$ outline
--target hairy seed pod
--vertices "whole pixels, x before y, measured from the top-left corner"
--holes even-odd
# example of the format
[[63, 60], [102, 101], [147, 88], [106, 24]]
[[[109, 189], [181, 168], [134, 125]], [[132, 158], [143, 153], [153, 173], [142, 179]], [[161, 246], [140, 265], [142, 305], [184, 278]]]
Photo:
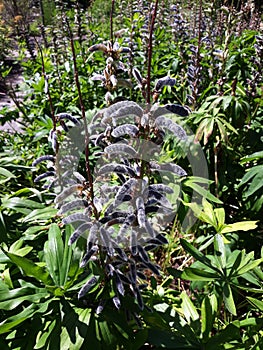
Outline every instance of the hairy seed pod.
[[137, 183], [136, 179], [132, 178], [128, 180], [121, 186], [121, 187], [118, 191], [115, 198], [115, 201], [120, 201], [120, 202], [124, 200], [125, 195], [132, 193], [134, 189], [137, 184]]
[[117, 272], [115, 271], [114, 277], [115, 275], [115, 281], [118, 292], [123, 296], [124, 296], [125, 292], [125, 290], [122, 282]]
[[88, 49], [90, 52], [99, 51], [107, 52], [108, 49], [107, 48], [104, 44], [96, 44], [94, 45], [93, 45]]
[[62, 219], [63, 224], [69, 224], [73, 222], [80, 221], [86, 221], [84, 222], [90, 221], [90, 217], [84, 214], [80, 213], [74, 213]]
[[118, 309], [120, 309], [121, 305], [120, 299], [116, 296], [114, 296], [112, 300], [114, 304], [114, 306]]
[[132, 285], [136, 285], [137, 281], [137, 272], [136, 265], [134, 261], [131, 261], [130, 266], [130, 274], [132, 282]]
[[139, 308], [142, 310], [143, 310], [144, 306], [143, 300], [139, 289], [136, 286], [134, 289], [134, 294], [136, 299], [138, 303]]
[[149, 185], [149, 190], [151, 190], [169, 194], [173, 194], [174, 192], [174, 190], [170, 187], [166, 185], [162, 184], [152, 184], [154, 185]]
[[156, 127], [159, 128], [163, 127], [168, 129], [170, 131], [177, 137], [182, 140], [186, 140], [187, 138], [186, 132], [185, 131], [182, 127], [175, 123], [171, 120], [165, 117], [161, 116], [160, 116], [156, 118], [155, 123]]
[[52, 148], [55, 153], [57, 152], [58, 148], [57, 135], [56, 130], [54, 130], [52, 129], [49, 134], [48, 141], [51, 142]]
[[165, 172], [171, 172], [179, 176], [186, 176], [187, 174], [184, 169], [177, 165], [172, 163], [157, 164], [156, 162], [150, 162], [150, 164], [151, 170], [160, 172], [164, 171]]
[[121, 164], [106, 164], [99, 169], [98, 174], [98, 175], [102, 175], [110, 173], [127, 174], [128, 174], [135, 177], [136, 176], [132, 168], [129, 167]]
[[151, 237], [155, 237], [156, 234], [152, 226], [146, 217], [145, 224], [145, 228], [147, 232]]
[[105, 124], [109, 123], [114, 119], [124, 117], [132, 116], [136, 116], [140, 118], [143, 114], [143, 109], [136, 103], [132, 101], [121, 101], [112, 105], [104, 110], [104, 116], [102, 119], [102, 123]]
[[155, 86], [154, 90], [158, 91], [162, 89], [165, 86], [169, 86], [173, 87], [176, 83], [176, 79], [172, 78], [168, 76], [164, 77], [158, 80]]
[[119, 248], [121, 247], [114, 246], [114, 248], [116, 252], [120, 258], [120, 259], [124, 261], [128, 261], [128, 258], [126, 254], [123, 249]]
[[137, 255], [138, 251], [138, 247], [137, 244], [138, 244], [137, 240], [137, 236], [136, 231], [132, 230], [131, 229], [130, 240], [130, 250], [133, 256]]
[[94, 276], [88, 280], [80, 290], [78, 294], [78, 299], [82, 298], [87, 293], [96, 285], [98, 281], [98, 277]]
[[88, 230], [91, 228], [92, 224], [93, 223], [85, 223], [81, 225], [72, 233], [72, 234], [69, 239], [69, 240], [68, 244], [70, 245], [72, 244], [81, 236]]
[[59, 211], [58, 214], [60, 215], [72, 210], [83, 208], [87, 207], [89, 205], [87, 201], [82, 199], [78, 199], [71, 202], [69, 202], [63, 205], [62, 206]]
[[137, 215], [137, 219], [139, 224], [139, 227], [145, 227], [145, 223], [146, 219], [145, 210], [144, 202], [142, 197], [138, 197], [136, 200]]
[[55, 162], [55, 157], [51, 155], [46, 155], [42, 156], [36, 159], [32, 164], [32, 166], [35, 166], [40, 163], [44, 161], [50, 161]]
[[141, 245], [138, 245], [138, 251], [140, 258], [141, 256], [142, 261], [147, 263], [148, 261], [149, 263], [149, 258], [147, 253]]
[[101, 314], [104, 308], [105, 304], [105, 300], [101, 300], [99, 304], [96, 309], [96, 313], [97, 315]]
[[128, 145], [121, 143], [115, 143], [117, 144], [112, 144], [108, 146], [104, 149], [104, 152], [110, 154], [110, 155], [115, 154], [120, 155], [118, 154], [123, 154], [126, 156], [130, 156], [131, 158], [135, 158], [137, 157], [137, 153], [134, 148]]
[[116, 271], [118, 274], [123, 283], [128, 284], [128, 285], [131, 284], [131, 280], [118, 269], [116, 269]]
[[164, 106], [168, 111], [178, 115], [184, 117], [188, 116], [191, 112], [191, 111], [188, 106], [183, 106], [175, 104], [168, 104]]
[[118, 126], [112, 131], [111, 135], [117, 138], [124, 135], [128, 135], [133, 136], [135, 137], [139, 131], [139, 130], [135, 125], [129, 124], [126, 124]]
[[36, 177], [34, 180], [35, 183], [38, 182], [43, 179], [49, 177], [56, 176], [56, 173], [53, 171], [49, 171], [47, 172], [46, 172]]
[[66, 119], [72, 121], [76, 126], [77, 124], [80, 125], [80, 121], [78, 119], [67, 113], [60, 113], [55, 116], [59, 119], [57, 120], [61, 120]]
[[122, 236], [123, 234], [124, 236], [130, 226], [132, 225], [136, 218], [136, 217], [133, 213], [131, 214], [130, 214], [126, 217], [124, 222], [119, 231], [119, 234], [118, 235]]
[[55, 199], [55, 203], [57, 204], [61, 202], [71, 195], [77, 192], [78, 193], [80, 193], [84, 188], [84, 186], [80, 184], [74, 184], [69, 187], [64, 189], [63, 192], [58, 195]]
[[84, 256], [82, 259], [81, 263], [80, 264], [80, 268], [84, 268], [87, 264], [91, 257], [98, 251], [99, 247], [96, 245], [94, 245]]
[[143, 79], [141, 75], [141, 74], [137, 68], [133, 68], [132, 73], [137, 82], [141, 87]]
[[143, 262], [143, 264], [146, 268], [151, 270], [154, 274], [159, 276], [160, 274], [158, 267], [156, 264], [152, 264], [151, 262], [146, 262], [148, 263]]
[[104, 84], [106, 81], [106, 80], [104, 76], [100, 74], [94, 74], [91, 78], [92, 81], [102, 81]]

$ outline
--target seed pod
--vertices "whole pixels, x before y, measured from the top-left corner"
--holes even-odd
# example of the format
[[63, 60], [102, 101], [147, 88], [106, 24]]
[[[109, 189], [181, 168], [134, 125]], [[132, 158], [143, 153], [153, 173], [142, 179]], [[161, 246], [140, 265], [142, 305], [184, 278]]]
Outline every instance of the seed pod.
[[94, 45], [93, 45], [88, 49], [90, 52], [99, 51], [107, 52], [108, 49], [107, 48], [104, 44], [96, 44]]
[[160, 127], [166, 128], [170, 131], [177, 137], [182, 140], [186, 140], [187, 138], [187, 137], [186, 133], [182, 127], [175, 123], [171, 120], [165, 117], [161, 116], [160, 116], [156, 118], [155, 123], [155, 124], [157, 128], [162, 128]]
[[128, 174], [135, 177], [136, 175], [133, 170], [133, 169], [127, 166], [120, 164], [106, 164], [99, 169], [98, 174], [99, 175], [107, 174], [113, 172], [113, 173], [124, 174]]
[[136, 231], [132, 230], [131, 229], [130, 240], [130, 250], [133, 256], [137, 255], [138, 251], [137, 248], [138, 248], [137, 244], [138, 244], [137, 240], [137, 236]]
[[122, 248], [115, 246], [114, 247], [114, 248], [116, 252], [120, 258], [120, 259], [124, 261], [128, 261], [128, 258], [126, 254]]
[[137, 219], [139, 224], [139, 227], [145, 227], [145, 223], [146, 219], [145, 210], [144, 202], [142, 197], [138, 197], [136, 200], [137, 215]]
[[55, 116], [59, 119], [57, 120], [61, 120], [66, 119], [72, 121], [76, 126], [77, 124], [80, 125], [80, 121], [78, 119], [67, 113], [60, 113]]
[[51, 155], [46, 155], [42, 156], [36, 159], [32, 164], [32, 166], [35, 166], [41, 162], [46, 161], [50, 161], [55, 162], [55, 157]]
[[141, 86], [142, 84], [143, 79], [138, 69], [137, 68], [133, 68], [132, 73], [138, 84]]
[[131, 193], [134, 189], [137, 184], [137, 183], [136, 179], [132, 178], [128, 180], [121, 186], [121, 187], [118, 191], [115, 198], [115, 201], [120, 201], [122, 202], [125, 196], [126, 195]]
[[84, 214], [80, 213], [74, 213], [62, 219], [63, 224], [69, 224], [73, 222], [79, 221], [83, 221], [87, 222], [87, 221], [89, 222], [90, 221], [90, 217]]
[[148, 261], [149, 263], [149, 258], [147, 253], [141, 245], [138, 245], [138, 250], [140, 258], [141, 256], [142, 261], [147, 263]]
[[174, 190], [170, 187], [166, 185], [162, 184], [154, 184], [149, 186], [149, 191], [151, 190], [165, 193], [169, 194], [173, 194], [174, 192]]
[[132, 101], [121, 101], [116, 103], [105, 109], [104, 113], [104, 117], [102, 119], [102, 123], [105, 124], [109, 123], [114, 119], [124, 117], [132, 116], [136, 116], [140, 118], [143, 114], [143, 109], [136, 103]]
[[168, 76], [167, 76], [165, 77], [164, 77], [158, 80], [155, 86], [154, 90], [157, 91], [161, 90], [164, 86], [171, 86], [171, 87], [175, 85], [176, 83], [176, 79], [172, 78]]
[[61, 193], [55, 198], [55, 202], [56, 204], [62, 201], [74, 193], [78, 192], [79, 194], [84, 188], [84, 186], [80, 184], [74, 184], [69, 187], [64, 189], [62, 193]]
[[96, 285], [98, 281], [98, 277], [94, 276], [88, 280], [80, 290], [78, 294], [78, 299], [82, 298], [86, 293], [90, 290]]
[[88, 206], [88, 202], [86, 200], [80, 199], [78, 199], [71, 202], [69, 202], [63, 205], [62, 206], [59, 211], [58, 214], [60, 215], [72, 210], [83, 208], [87, 207]]
[[135, 158], [137, 157], [137, 153], [134, 148], [128, 145], [121, 143], [115, 143], [117, 144], [112, 144], [108, 146], [104, 149], [104, 152], [110, 154], [110, 155], [115, 154], [120, 155], [118, 154], [123, 154], [126, 156], [130, 156], [131, 158]]
[[130, 274], [133, 286], [134, 285], [137, 283], [137, 271], [136, 266], [134, 261], [133, 260], [130, 264]]
[[112, 132], [111, 134], [112, 136], [117, 138], [124, 135], [136, 136], [136, 135], [139, 131], [139, 130], [135, 125], [129, 124], [125, 124], [123, 125], [117, 126]]
[[114, 304], [117, 309], [120, 309], [121, 305], [120, 299], [116, 296], [114, 296], [112, 300]]
[[130, 214], [126, 217], [124, 222], [119, 231], [119, 234], [117, 235], [123, 236], [121, 235], [125, 235], [125, 234], [130, 226], [131, 226], [134, 221], [135, 221], [136, 217], [133, 213], [131, 214]]
[[184, 169], [177, 165], [172, 163], [157, 164], [156, 162], [150, 162], [150, 166], [151, 170], [155, 171], [155, 170], [159, 172], [165, 171], [166, 172], [171, 172], [179, 176], [183, 176], [187, 175], [187, 174]]
[[115, 280], [117, 289], [119, 293], [123, 296], [124, 296], [125, 292], [125, 290], [122, 282], [117, 272], [115, 270]]
[[178, 115], [184, 117], [188, 116], [191, 111], [187, 106], [183, 106], [175, 104], [168, 104], [164, 106], [168, 111]]
[[106, 80], [104, 76], [100, 74], [94, 74], [91, 78], [92, 81], [102, 81], [104, 84], [106, 81]]
[[98, 246], [96, 245], [94, 245], [84, 256], [80, 264], [80, 268], [84, 268], [87, 264], [90, 259], [98, 250]]
[[38, 182], [43, 179], [49, 177], [55, 176], [57, 174], [53, 171], [49, 171], [47, 172], [46, 172], [36, 177], [34, 180], [35, 183]]
[[93, 223], [85, 223], [81, 225], [72, 233], [72, 234], [69, 239], [69, 240], [68, 244], [70, 245], [72, 244], [82, 235], [88, 230], [91, 228], [92, 224]]
[[143, 300], [139, 289], [138, 290], [137, 285], [134, 289], [134, 293], [136, 300], [137, 298], [138, 305], [141, 310], [143, 310], [144, 306]]
[[158, 266], [154, 264], [153, 264], [150, 262], [144, 263], [143, 261], [143, 265], [145, 265], [145, 267], [151, 270], [154, 274], [159, 275], [160, 275], [160, 273], [158, 269]]
[[54, 130], [52, 129], [49, 134], [48, 141], [51, 142], [52, 148], [55, 153], [56, 153], [58, 149], [57, 136], [56, 130]]

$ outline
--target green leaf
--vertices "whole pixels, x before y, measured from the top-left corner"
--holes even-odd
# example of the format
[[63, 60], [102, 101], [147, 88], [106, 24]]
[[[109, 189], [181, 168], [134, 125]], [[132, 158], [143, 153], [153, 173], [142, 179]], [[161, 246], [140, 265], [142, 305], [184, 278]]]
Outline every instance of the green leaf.
[[212, 330], [216, 315], [218, 307], [217, 299], [215, 295], [214, 294], [210, 296], [205, 296], [205, 297], [202, 302], [201, 307], [201, 326], [202, 336], [205, 342], [208, 339]]
[[236, 316], [237, 315], [236, 310], [236, 309], [233, 297], [231, 288], [229, 284], [227, 283], [225, 283], [223, 289], [223, 299], [226, 307], [229, 312]]
[[263, 151], [259, 151], [257, 152], [256, 152], [250, 155], [246, 156], [242, 158], [241, 159], [240, 164], [242, 164], [246, 163], [250, 161], [257, 160], [263, 158]]
[[226, 233], [238, 231], [247, 231], [252, 230], [257, 228], [257, 221], [241, 221], [243, 222], [238, 222], [231, 224], [227, 225], [226, 227], [222, 229], [221, 233]]
[[226, 267], [226, 253], [224, 241], [223, 237], [221, 234], [217, 233], [214, 238], [214, 246], [215, 256], [222, 270]]
[[18, 255], [7, 252], [4, 253], [9, 257], [11, 261], [17, 265], [18, 267], [22, 269], [26, 276], [33, 277], [37, 279], [38, 281], [42, 281], [45, 285], [53, 285], [53, 282], [49, 274], [44, 268], [39, 266], [30, 260], [24, 257], [18, 256]]
[[199, 185], [190, 181], [186, 180], [183, 184], [191, 188], [199, 194], [205, 198], [209, 200], [218, 204], [224, 204], [220, 200], [207, 190]]
[[263, 312], [263, 301], [252, 297], [247, 297], [247, 298], [253, 305], [254, 306], [259, 309], [259, 310]]
[[203, 254], [197, 249], [192, 245], [190, 243], [183, 239], [180, 239], [180, 242], [183, 248], [188, 252], [197, 260], [208, 266], [210, 268], [217, 272], [221, 275], [222, 274], [220, 270], [218, 268], [214, 267], [210, 260]]
[[224, 224], [225, 226], [225, 212], [224, 208], [216, 208], [215, 210], [214, 208], [214, 212], [217, 220], [218, 225], [218, 229], [220, 229]]
[[185, 318], [186, 318], [188, 322], [193, 321], [195, 321], [199, 319], [199, 315], [194, 305], [187, 294], [186, 291], [183, 291], [180, 296], [181, 296], [182, 301], [182, 305], [181, 306], [183, 310]]
[[47, 268], [55, 284], [55, 285], [60, 286], [60, 276], [62, 267], [63, 259], [63, 241], [62, 241], [60, 229], [57, 224], [51, 224], [48, 234], [48, 241], [45, 243], [44, 248], [44, 258], [46, 262]]
[[220, 277], [222, 277], [215, 273], [207, 272], [207, 271], [196, 268], [190, 267], [186, 267], [188, 268], [185, 268], [180, 277], [187, 280], [194, 281], [213, 281], [220, 278]]
[[236, 275], [240, 275], [244, 274], [249, 271], [254, 269], [256, 267], [263, 262], [263, 258], [259, 259], [258, 259], [250, 262], [244, 266], [243, 266], [237, 270]]
[[50, 207], [45, 207], [47, 208], [40, 209], [36, 209], [34, 210], [28, 215], [24, 218], [23, 217], [22, 222], [38, 222], [43, 220], [45, 221], [54, 218], [54, 217], [57, 213], [57, 209]]
[[0, 167], [0, 176], [4, 177], [8, 179], [9, 178], [14, 178], [17, 177], [8, 170], [2, 167]]

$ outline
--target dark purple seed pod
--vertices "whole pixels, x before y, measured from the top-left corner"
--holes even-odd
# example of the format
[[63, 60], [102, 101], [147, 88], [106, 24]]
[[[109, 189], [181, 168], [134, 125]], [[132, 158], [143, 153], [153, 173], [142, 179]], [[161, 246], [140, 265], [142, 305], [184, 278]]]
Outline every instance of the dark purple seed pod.
[[138, 251], [137, 246], [138, 242], [137, 241], [137, 236], [136, 231], [132, 230], [131, 229], [130, 242], [130, 250], [133, 256], [137, 255]]
[[[155, 119], [155, 124], [158, 129], [161, 128], [165, 128], [172, 132], [175, 136], [182, 140], [186, 140], [187, 138], [186, 132], [185, 131], [182, 127], [175, 123], [170, 119], [163, 116], [160, 116]], [[166, 109], [166, 113], [169, 113], [169, 111], [166, 107], [162, 109]], [[165, 111], [164, 112], [165, 114]]]
[[72, 234], [69, 239], [69, 240], [68, 244], [70, 245], [74, 243], [80, 236], [85, 234], [85, 232], [89, 230], [91, 228], [92, 224], [93, 223], [85, 223], [81, 225], [72, 233]]
[[69, 131], [69, 129], [63, 120], [60, 120], [60, 124], [64, 131], [67, 132]]
[[114, 304], [114, 306], [118, 309], [120, 309], [121, 305], [120, 299], [116, 296], [114, 296], [112, 300]]
[[115, 154], [119, 155], [123, 155], [128, 156], [132, 158], [136, 158], [137, 157], [137, 153], [135, 149], [132, 147], [123, 143], [115, 143], [117, 144], [112, 144], [106, 147], [105, 146], [104, 152], [110, 155], [115, 155]]
[[127, 174], [135, 177], [136, 175], [132, 168], [129, 167], [121, 164], [106, 164], [99, 169], [98, 174], [99, 175], [107, 174], [112, 173], [123, 174]]
[[56, 174], [54, 171], [47, 171], [49, 172], [45, 172], [45, 173], [38, 176], [34, 179], [34, 181], [35, 183], [40, 181], [40, 180], [44, 179], [48, 177], [52, 177], [57, 175]]
[[78, 294], [78, 299], [82, 298], [87, 293], [96, 285], [98, 281], [98, 277], [94, 276], [88, 280], [80, 290]]
[[104, 44], [96, 44], [94, 45], [93, 45], [88, 49], [90, 52], [99, 51], [107, 52], [108, 49], [107, 48]]
[[143, 280], [147, 280], [147, 278], [144, 274], [143, 272], [137, 270], [137, 274], [138, 278], [142, 279]]
[[150, 162], [150, 164], [151, 170], [155, 170], [159, 172], [165, 171], [171, 172], [179, 176], [186, 176], [187, 174], [185, 170], [179, 166], [175, 164], [171, 163], [158, 164], [155, 162]]
[[80, 184], [74, 184], [69, 187], [64, 189], [55, 199], [55, 203], [57, 204], [61, 202], [74, 193], [80, 193], [84, 188], [84, 186]]
[[55, 162], [55, 157], [51, 155], [46, 155], [42, 156], [36, 159], [32, 164], [32, 166], [35, 166], [40, 163], [44, 161], [50, 161]]
[[141, 256], [142, 261], [147, 263], [148, 261], [149, 263], [149, 258], [147, 253], [141, 245], [138, 245], [138, 251], [140, 258]]
[[135, 125], [129, 124], [123, 124], [125, 125], [116, 126], [118, 127], [114, 128], [111, 134], [113, 137], [117, 138], [124, 135], [129, 135], [135, 137], [139, 131], [139, 130]]
[[144, 306], [143, 300], [140, 292], [139, 288], [135, 287], [134, 289], [134, 293], [136, 300], [137, 298], [138, 305], [141, 310], [143, 310]]
[[96, 313], [97, 315], [101, 314], [104, 308], [105, 304], [105, 300], [101, 300], [99, 304], [96, 309]]
[[[63, 224], [69, 224], [73, 222], [82, 221], [88, 222], [90, 221], [90, 217], [87, 215], [80, 213], [74, 213], [62, 219]], [[91, 223], [90, 224], [91, 226]]]
[[124, 282], [126, 284], [131, 284], [131, 280], [118, 269], [116, 270], [119, 276], [123, 283]]
[[97, 245], [94, 245], [84, 256], [80, 264], [80, 268], [84, 268], [87, 264], [90, 259], [98, 250], [99, 249]]
[[126, 254], [122, 248], [118, 247], [113, 246], [115, 247], [114, 248], [116, 252], [120, 258], [120, 259], [124, 261], [128, 261], [128, 258]]
[[154, 89], [155, 91], [159, 91], [165, 86], [171, 86], [171, 87], [175, 86], [176, 82], [176, 79], [172, 78], [168, 76], [167, 76], [165, 77], [164, 77], [158, 80], [156, 84]]
[[118, 201], [122, 202], [124, 197], [128, 194], [130, 194], [134, 189], [137, 184], [137, 180], [133, 178], [132, 178], [128, 180], [121, 186], [121, 187], [118, 191], [116, 195], [115, 200], [115, 201], [119, 202]]
[[145, 227], [145, 223], [146, 219], [145, 210], [144, 202], [142, 197], [138, 197], [136, 200], [137, 215], [137, 219], [139, 224], [139, 227]]
[[106, 267], [106, 269], [108, 273], [111, 277], [114, 275], [115, 271], [115, 269], [112, 264], [107, 264]]
[[131, 225], [132, 225], [136, 218], [136, 217], [133, 213], [131, 214], [130, 214], [126, 217], [124, 222], [119, 231], [119, 235], [121, 236], [125, 235], [125, 234]]
[[75, 125], [80, 125], [80, 121], [78, 119], [67, 113], [59, 113], [61, 114], [57, 114], [57, 117], [59, 121], [60, 121], [64, 119], [72, 121]]
[[69, 211], [77, 209], [85, 208], [89, 205], [87, 201], [82, 199], [78, 199], [71, 202], [65, 203], [67, 204], [62, 205], [58, 213], [59, 215], [64, 214]]
[[174, 190], [170, 187], [166, 185], [162, 184], [154, 184], [149, 186], [149, 191], [151, 190], [160, 192], [169, 194], [173, 194], [174, 192]]
[[141, 74], [137, 68], [133, 68], [132, 73], [134, 77], [137, 81], [139, 85], [142, 85], [143, 78], [142, 78]]
[[159, 270], [157, 266], [157, 265], [150, 263], [152, 262], [144, 263], [145, 262], [141, 263], [148, 269], [149, 269], [155, 274], [159, 276], [160, 274]]
[[130, 266], [130, 274], [131, 280], [133, 285], [135, 285], [137, 281], [137, 270], [136, 265], [134, 261], [131, 261]]
[[115, 275], [114, 273], [115, 279], [116, 287], [119, 293], [123, 296], [124, 296], [125, 292], [125, 290], [122, 282], [121, 279], [116, 270], [115, 271]]

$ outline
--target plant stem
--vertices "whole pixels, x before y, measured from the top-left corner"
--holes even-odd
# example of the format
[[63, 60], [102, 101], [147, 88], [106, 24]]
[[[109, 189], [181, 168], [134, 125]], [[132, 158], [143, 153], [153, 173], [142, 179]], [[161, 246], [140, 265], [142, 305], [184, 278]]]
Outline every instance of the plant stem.
[[67, 17], [65, 15], [65, 19], [69, 35], [72, 54], [74, 69], [74, 77], [79, 99], [80, 108], [81, 110], [81, 114], [84, 126], [85, 138], [85, 163], [87, 176], [88, 180], [90, 195], [90, 200], [93, 207], [95, 216], [97, 215], [97, 211], [95, 207], [93, 202], [94, 196], [93, 181], [90, 164], [89, 159], [90, 152], [89, 147], [89, 135], [84, 105], [82, 95], [79, 79], [77, 63], [76, 54], [74, 45], [74, 41], [72, 31]]
[[111, 6], [110, 19], [110, 39], [112, 46], [113, 44], [113, 14], [114, 10], [115, 0], [112, 0]]
[[158, 0], [156, 0], [154, 8], [151, 19], [151, 23], [149, 36], [148, 49], [148, 60], [147, 79], [147, 89], [146, 100], [147, 104], [150, 104], [151, 100], [151, 89], [150, 85], [151, 81], [151, 70], [152, 52], [152, 40], [154, 28], [155, 21], [157, 13], [158, 4]]

